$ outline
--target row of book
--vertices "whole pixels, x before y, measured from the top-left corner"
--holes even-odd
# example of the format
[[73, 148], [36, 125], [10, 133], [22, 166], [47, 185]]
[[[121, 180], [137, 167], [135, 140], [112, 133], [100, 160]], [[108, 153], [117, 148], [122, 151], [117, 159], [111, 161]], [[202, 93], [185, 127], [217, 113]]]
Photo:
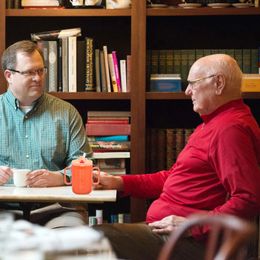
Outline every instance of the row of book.
[[119, 175], [126, 174], [126, 160], [129, 160], [130, 156], [130, 136], [131, 132], [130, 115], [130, 111], [88, 111], [87, 116], [86, 129], [86, 133], [88, 137], [89, 143], [93, 151], [93, 156], [96, 167], [97, 165], [101, 170], [110, 174]]
[[94, 39], [90, 37], [79, 38], [81, 35], [81, 28], [70, 28], [72, 29], [67, 29], [34, 33], [31, 34], [31, 39], [37, 43], [43, 52], [45, 62], [48, 72], [46, 76], [45, 86], [46, 92], [82, 92], [86, 91], [109, 92], [130, 92], [130, 78], [131, 56], [127, 55], [125, 59], [118, 59], [115, 49], [110, 52], [107, 45], [103, 45], [102, 49], [95, 48]]
[[189, 137], [192, 133], [194, 129], [188, 128], [175, 128], [171, 129], [159, 128], [152, 128], [148, 130], [147, 143], [147, 149], [149, 153], [147, 156], [147, 162], [148, 166], [147, 168], [149, 172], [153, 172], [161, 170], [170, 169], [173, 165], [177, 159], [178, 155], [182, 150], [186, 144]]
[[217, 53], [224, 53], [234, 57], [237, 61], [243, 73], [260, 73], [260, 48], [256, 48], [252, 49], [176, 49], [164, 50], [166, 49], [158, 50], [148, 50], [147, 57], [147, 64], [148, 80], [151, 74], [179, 74], [183, 83], [183, 87], [186, 87], [186, 81], [190, 67], [196, 60], [204, 56]]

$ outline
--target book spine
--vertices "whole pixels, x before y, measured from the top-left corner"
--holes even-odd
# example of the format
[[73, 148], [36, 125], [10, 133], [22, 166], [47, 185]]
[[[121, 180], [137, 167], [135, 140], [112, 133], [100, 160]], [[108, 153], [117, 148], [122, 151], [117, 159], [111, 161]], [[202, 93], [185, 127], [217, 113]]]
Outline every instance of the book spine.
[[69, 61], [69, 57], [68, 42], [68, 38], [63, 38], [61, 39], [62, 43], [62, 87], [63, 87], [62, 91], [65, 92], [69, 92], [69, 85], [68, 78], [69, 70], [68, 72]]
[[79, 92], [83, 92], [85, 91], [85, 87], [86, 69], [86, 61], [85, 57], [86, 55], [85, 40], [81, 40], [77, 41], [77, 91]]
[[94, 53], [93, 38], [87, 37], [85, 38], [86, 44], [86, 86], [85, 90], [89, 92], [90, 91], [95, 91], [94, 84], [94, 71], [93, 73], [94, 65], [94, 57], [93, 59]]
[[102, 92], [107, 92], [106, 74], [105, 69], [104, 53], [102, 49], [100, 52], [100, 62], [101, 78], [101, 88]]
[[118, 86], [117, 84], [115, 72], [114, 67], [113, 58], [111, 53], [109, 54], [108, 55], [108, 61], [109, 65], [110, 77], [111, 79], [113, 92], [119, 92], [118, 90]]
[[48, 41], [49, 47], [49, 56], [48, 60], [49, 64], [49, 73], [48, 71], [49, 79], [49, 92], [57, 92], [58, 90], [57, 86], [58, 82], [58, 46], [57, 41]]
[[73, 37], [68, 37], [68, 76], [69, 88], [69, 92], [77, 92], [77, 59], [76, 61], [77, 55], [77, 37], [75, 36], [71, 36]]
[[117, 85], [118, 89], [118, 92], [122, 92], [121, 85], [120, 75], [119, 70], [118, 61], [116, 51], [112, 51], [112, 55], [114, 68], [116, 80]]
[[88, 124], [87, 122], [86, 127], [86, 131], [87, 135], [92, 136], [96, 136], [115, 135], [130, 135], [131, 133], [131, 125], [129, 124]]
[[95, 49], [95, 78], [96, 88], [96, 92], [101, 92], [101, 79], [100, 75], [101, 77], [100, 58], [100, 51], [99, 49]]
[[127, 74], [126, 79], [127, 77], [126, 81], [127, 79], [126, 89], [127, 91], [125, 92], [130, 92], [131, 88], [131, 55], [127, 55]]
[[120, 60], [120, 68], [121, 84], [121, 88], [122, 92], [127, 92], [126, 74], [126, 60]]
[[58, 44], [58, 91], [61, 92], [62, 92], [63, 88], [62, 75], [62, 39], [59, 39]]
[[38, 40], [37, 45], [42, 51], [44, 60], [45, 67], [47, 68], [47, 74], [45, 75], [44, 88], [47, 93], [49, 90], [49, 48], [48, 41], [39, 41]]
[[109, 70], [108, 55], [108, 50], [106, 45], [103, 46], [104, 59], [105, 69], [106, 80], [107, 86], [106, 84], [107, 92], [111, 92], [110, 74]]

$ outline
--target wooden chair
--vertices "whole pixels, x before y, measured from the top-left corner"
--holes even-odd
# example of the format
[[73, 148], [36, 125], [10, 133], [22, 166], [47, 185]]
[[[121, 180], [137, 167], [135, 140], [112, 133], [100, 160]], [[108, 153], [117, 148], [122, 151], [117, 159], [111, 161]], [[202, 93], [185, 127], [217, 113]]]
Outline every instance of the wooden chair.
[[209, 227], [210, 230], [206, 244], [205, 260], [217, 260], [238, 259], [246, 259], [247, 250], [245, 250], [247, 244], [254, 235], [256, 231], [256, 227], [251, 223], [245, 221], [237, 217], [229, 215], [215, 215], [213, 216], [198, 214], [193, 215], [177, 229], [172, 233], [162, 249], [159, 256], [159, 260], [167, 260], [171, 259], [171, 255], [176, 245], [180, 239], [182, 237], [191, 229], [196, 226], [201, 226], [205, 225]]

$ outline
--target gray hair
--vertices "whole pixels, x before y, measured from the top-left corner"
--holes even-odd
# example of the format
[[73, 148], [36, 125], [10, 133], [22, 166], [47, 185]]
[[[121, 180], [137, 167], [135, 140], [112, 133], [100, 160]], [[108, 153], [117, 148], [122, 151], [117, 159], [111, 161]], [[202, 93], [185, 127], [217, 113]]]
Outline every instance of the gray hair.
[[43, 60], [44, 60], [42, 51], [41, 50], [37, 45], [37, 44], [29, 40], [21, 40], [23, 41], [19, 41], [11, 45], [4, 51], [2, 56], [1, 63], [3, 71], [4, 71], [7, 69], [15, 69], [17, 64], [17, 53], [22, 52], [20, 53], [24, 53], [30, 55], [37, 51], [39, 52]]

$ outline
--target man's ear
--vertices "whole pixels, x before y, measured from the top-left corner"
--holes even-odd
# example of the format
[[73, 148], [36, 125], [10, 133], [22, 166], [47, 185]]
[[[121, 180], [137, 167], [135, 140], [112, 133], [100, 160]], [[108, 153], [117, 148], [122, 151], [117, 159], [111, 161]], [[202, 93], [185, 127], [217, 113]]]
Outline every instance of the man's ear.
[[11, 71], [7, 69], [7, 70], [4, 71], [4, 76], [6, 80], [8, 83], [9, 85], [12, 79], [11, 76], [12, 76], [12, 72]]
[[224, 75], [218, 74], [220, 75], [216, 75], [215, 87], [215, 91], [216, 95], [220, 95], [222, 94], [226, 84], [226, 81]]

